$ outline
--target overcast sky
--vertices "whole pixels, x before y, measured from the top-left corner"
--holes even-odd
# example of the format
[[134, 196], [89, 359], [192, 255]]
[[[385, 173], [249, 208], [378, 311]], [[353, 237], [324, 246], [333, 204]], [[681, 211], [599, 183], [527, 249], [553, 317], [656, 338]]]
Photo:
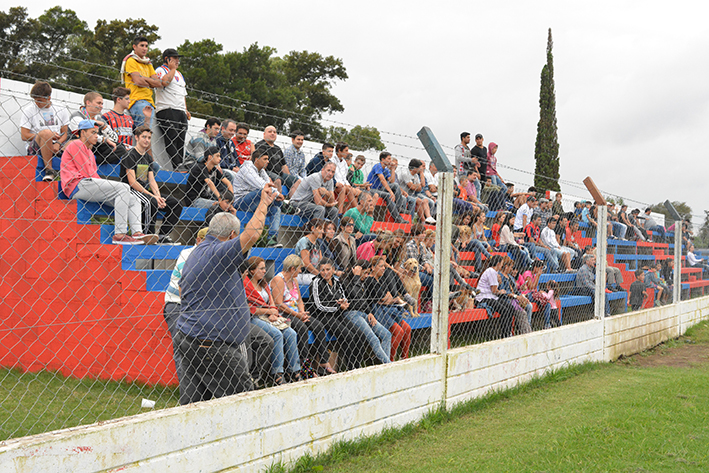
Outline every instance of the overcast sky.
[[[342, 58], [350, 78], [332, 89], [346, 109], [330, 119], [346, 123], [377, 126], [391, 151], [403, 159], [426, 156], [424, 151], [392, 144], [397, 143], [420, 148], [419, 141], [383, 132], [414, 136], [423, 125], [429, 126], [444, 146], [455, 146], [461, 131], [479, 132], [499, 145], [498, 158], [502, 177], [525, 186], [532, 183], [541, 68], [545, 62], [547, 28], [552, 27], [562, 192], [590, 198], [578, 187], [586, 176], [591, 176], [602, 190], [647, 204], [668, 200], [688, 201], [696, 216], [709, 207], [706, 196], [708, 143], [704, 143], [709, 127], [709, 58], [709, 29], [706, 25], [706, 8], [701, 2], [619, 1], [574, 2], [564, 1], [440, 1], [433, 3], [418, 1], [305, 1], [297, 2], [190, 3], [162, 3], [124, 4], [119, 9], [160, 27], [158, 48], [176, 47], [186, 39], [193, 41], [210, 38], [222, 44], [227, 51], [239, 50], [255, 42], [277, 48], [279, 55], [294, 50], [307, 50]], [[112, 19], [118, 8], [106, 9], [79, 0], [63, 0], [62, 7], [72, 9], [93, 28], [98, 18]], [[58, 2], [37, 0], [28, 9], [34, 18]], [[527, 171], [523, 173], [505, 169], [505, 165]]]

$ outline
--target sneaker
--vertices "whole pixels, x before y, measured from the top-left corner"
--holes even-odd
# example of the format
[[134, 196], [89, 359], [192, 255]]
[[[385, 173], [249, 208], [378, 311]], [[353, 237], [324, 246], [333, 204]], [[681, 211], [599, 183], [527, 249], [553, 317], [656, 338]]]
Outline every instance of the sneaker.
[[427, 224], [432, 225], [436, 225], [436, 219], [435, 219], [432, 217], [427, 217], [424, 222]]
[[44, 182], [50, 182], [55, 180], [57, 176], [57, 172], [50, 168], [45, 168], [45, 174], [42, 180]]
[[157, 244], [168, 245], [176, 245], [179, 243], [174, 242], [169, 235], [160, 235], [157, 240]]
[[121, 235], [114, 235], [112, 239], [112, 243], [118, 245], [141, 245], [144, 243], [126, 234]]
[[281, 211], [283, 214], [290, 215], [298, 215], [302, 212], [301, 211], [300, 209], [292, 205], [288, 202], [284, 201], [281, 207]]
[[267, 247], [270, 248], [282, 248], [283, 246], [282, 244], [278, 243], [276, 239], [274, 238], [270, 238], [267, 243]]
[[150, 245], [155, 244], [158, 240], [158, 235], [153, 234], [147, 235], [142, 233], [142, 232], [132, 233], [132, 237], [137, 240], [142, 242], [143, 244]]

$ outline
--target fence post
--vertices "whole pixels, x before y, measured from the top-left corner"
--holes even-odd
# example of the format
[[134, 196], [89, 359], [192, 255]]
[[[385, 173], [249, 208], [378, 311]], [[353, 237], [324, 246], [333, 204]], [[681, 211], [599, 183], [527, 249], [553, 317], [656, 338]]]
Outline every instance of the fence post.
[[682, 220], [675, 221], [674, 244], [674, 262], [673, 285], [673, 304], [679, 303], [681, 299], [681, 275], [682, 237]]
[[440, 173], [440, 179], [438, 193], [437, 220], [436, 229], [434, 267], [434, 279], [432, 313], [431, 334], [431, 353], [444, 355], [447, 351], [448, 345], [448, 320], [451, 244], [453, 187], [454, 183], [454, 173]]
[[[607, 209], [606, 205], [597, 204], [598, 213], [597, 230], [597, 247], [596, 251], [597, 255], [596, 264], [596, 278], [594, 316], [598, 319], [605, 319], [606, 282], [607, 252]], [[604, 321], [604, 336], [605, 334], [605, 320]]]

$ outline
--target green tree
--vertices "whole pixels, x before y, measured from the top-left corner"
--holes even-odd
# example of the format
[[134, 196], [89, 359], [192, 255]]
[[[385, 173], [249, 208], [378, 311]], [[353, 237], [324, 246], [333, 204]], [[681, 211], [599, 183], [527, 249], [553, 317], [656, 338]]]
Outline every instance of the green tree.
[[[672, 224], [673, 220], [663, 203], [658, 203], [650, 207], [653, 212], [661, 214], [666, 217], [666, 225], [668, 226]], [[691, 218], [692, 211], [691, 207], [688, 206], [686, 202], [673, 201], [672, 204], [677, 212], [682, 216], [689, 215]], [[642, 208], [641, 211], [645, 211]]]
[[704, 210], [705, 216], [704, 222], [696, 234], [694, 241], [695, 246], [699, 248], [709, 248], [709, 211]]
[[375, 127], [358, 125], [349, 130], [343, 127], [335, 127], [331, 126], [327, 131], [327, 141], [334, 143], [341, 141], [347, 143], [352, 150], [364, 151], [372, 149], [379, 151], [385, 150], [385, 146], [382, 142], [380, 133]]
[[539, 101], [540, 107], [540, 117], [537, 127], [537, 134], [535, 146], [535, 173], [534, 184], [537, 189], [559, 191], [559, 149], [557, 133], [557, 123], [555, 105], [555, 90], [553, 72], [553, 57], [552, 52], [553, 44], [551, 27], [548, 31], [547, 54], [547, 63], [542, 67], [541, 78], [540, 97]]

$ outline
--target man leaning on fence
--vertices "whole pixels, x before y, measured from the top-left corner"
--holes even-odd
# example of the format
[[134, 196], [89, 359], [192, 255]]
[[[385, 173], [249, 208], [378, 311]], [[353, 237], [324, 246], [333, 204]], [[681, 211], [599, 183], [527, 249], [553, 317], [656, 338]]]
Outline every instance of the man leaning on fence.
[[252, 390], [253, 385], [249, 371], [246, 346], [251, 316], [246, 299], [240, 269], [248, 254], [249, 250], [261, 235], [268, 208], [275, 198], [273, 185], [268, 183], [261, 192], [261, 201], [243, 232], [239, 234], [239, 220], [231, 213], [218, 213], [210, 223], [209, 230], [204, 242], [196, 247], [185, 263], [180, 281], [181, 311], [178, 321], [177, 346], [182, 359], [182, 376], [180, 380], [180, 405], [221, 397]]

